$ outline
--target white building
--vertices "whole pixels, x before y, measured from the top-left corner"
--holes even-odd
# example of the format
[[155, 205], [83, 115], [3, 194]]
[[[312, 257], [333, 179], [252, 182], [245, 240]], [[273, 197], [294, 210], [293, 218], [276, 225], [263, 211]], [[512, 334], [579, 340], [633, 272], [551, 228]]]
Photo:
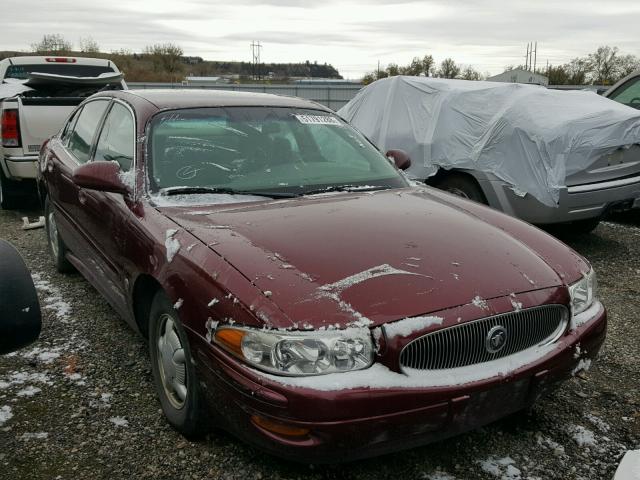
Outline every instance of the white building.
[[513, 69], [500, 74], [487, 78], [488, 81], [511, 83], [538, 84], [541, 85], [548, 86], [549, 82], [548, 77], [537, 73], [522, 69]]

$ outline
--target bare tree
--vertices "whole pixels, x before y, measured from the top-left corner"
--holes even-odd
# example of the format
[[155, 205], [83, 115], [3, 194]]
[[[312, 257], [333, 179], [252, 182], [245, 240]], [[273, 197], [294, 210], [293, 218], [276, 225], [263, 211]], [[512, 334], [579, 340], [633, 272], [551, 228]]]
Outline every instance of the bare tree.
[[438, 76], [442, 78], [446, 78], [451, 79], [458, 77], [460, 73], [460, 66], [457, 65], [453, 59], [449, 58], [443, 60], [438, 71]]
[[173, 77], [182, 72], [184, 67], [182, 60], [183, 51], [181, 47], [171, 43], [166, 43], [164, 44], [157, 44], [145, 47], [144, 51], [145, 55], [151, 57], [154, 67], [156, 71], [162, 70], [168, 73]]
[[569, 77], [566, 83], [573, 85], [584, 85], [586, 82], [587, 75], [589, 71], [589, 63], [586, 59], [582, 58], [574, 58], [570, 63], [563, 66]]
[[79, 43], [80, 51], [84, 53], [99, 53], [100, 49], [99, 45], [92, 37], [88, 36], [89, 37], [81, 37]]
[[396, 76], [400, 74], [400, 69], [398, 65], [394, 63], [389, 63], [386, 69], [388, 76]]
[[588, 63], [592, 81], [599, 84], [611, 84], [616, 76], [616, 68], [618, 47], [601, 46], [593, 53], [588, 55]]
[[482, 80], [482, 76], [480, 72], [476, 70], [471, 66], [467, 66], [462, 72], [461, 77], [462, 79], [467, 80], [471, 80], [475, 81]]
[[427, 77], [432, 76], [435, 72], [435, 61], [432, 55], [425, 55], [422, 60], [422, 71]]
[[59, 34], [45, 34], [40, 42], [31, 45], [33, 51], [39, 53], [51, 53], [49, 52], [63, 53], [70, 52], [73, 47], [72, 43], [65, 40], [63, 36]]
[[640, 69], [640, 58], [634, 55], [625, 55], [617, 57], [617, 76], [616, 81], [626, 76], [635, 71]]

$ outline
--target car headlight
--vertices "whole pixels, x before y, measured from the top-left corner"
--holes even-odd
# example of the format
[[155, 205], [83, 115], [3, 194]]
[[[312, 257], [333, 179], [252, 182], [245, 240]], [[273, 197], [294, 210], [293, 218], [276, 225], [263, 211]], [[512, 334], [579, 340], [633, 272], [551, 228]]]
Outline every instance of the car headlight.
[[329, 331], [297, 332], [288, 332], [273, 330], [260, 330], [238, 327], [222, 327], [215, 330], [214, 341], [236, 356], [253, 366], [265, 371], [281, 375], [297, 376], [316, 375], [357, 370], [369, 367], [373, 361], [373, 346], [370, 332], [366, 329], [352, 329]]
[[594, 271], [592, 268], [583, 278], [569, 286], [569, 290], [571, 301], [571, 305], [572, 315], [574, 316], [588, 309], [594, 302], [597, 297], [597, 289], [596, 276]]

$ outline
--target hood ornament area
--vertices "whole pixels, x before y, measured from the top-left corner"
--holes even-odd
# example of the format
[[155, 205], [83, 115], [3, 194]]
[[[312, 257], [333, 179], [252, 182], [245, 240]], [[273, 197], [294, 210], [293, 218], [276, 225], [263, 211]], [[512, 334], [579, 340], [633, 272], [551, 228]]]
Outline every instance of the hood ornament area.
[[506, 346], [508, 337], [507, 331], [505, 327], [498, 325], [489, 330], [485, 340], [485, 346], [486, 350], [490, 353], [496, 353], [502, 350]]

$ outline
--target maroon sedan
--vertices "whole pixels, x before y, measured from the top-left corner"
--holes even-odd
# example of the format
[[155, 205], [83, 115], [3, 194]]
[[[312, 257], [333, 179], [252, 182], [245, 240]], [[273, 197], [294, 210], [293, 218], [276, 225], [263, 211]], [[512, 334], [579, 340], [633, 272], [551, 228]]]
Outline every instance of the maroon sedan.
[[183, 434], [193, 437], [212, 425], [223, 427], [244, 440], [278, 456], [305, 462], [333, 462], [365, 457], [424, 444], [477, 427], [524, 408], [559, 381], [589, 367], [605, 338], [606, 314], [596, 295], [595, 276], [589, 264], [571, 249], [536, 228], [488, 208], [431, 188], [410, 186], [399, 169], [410, 161], [398, 150], [386, 158], [360, 134], [326, 108], [304, 100], [269, 95], [204, 91], [142, 91], [104, 92], [90, 97], [73, 113], [60, 133], [43, 146], [40, 158], [40, 187], [44, 200], [51, 253], [59, 270], [78, 269], [131, 325], [149, 340], [152, 366], [159, 399], [168, 421]]

